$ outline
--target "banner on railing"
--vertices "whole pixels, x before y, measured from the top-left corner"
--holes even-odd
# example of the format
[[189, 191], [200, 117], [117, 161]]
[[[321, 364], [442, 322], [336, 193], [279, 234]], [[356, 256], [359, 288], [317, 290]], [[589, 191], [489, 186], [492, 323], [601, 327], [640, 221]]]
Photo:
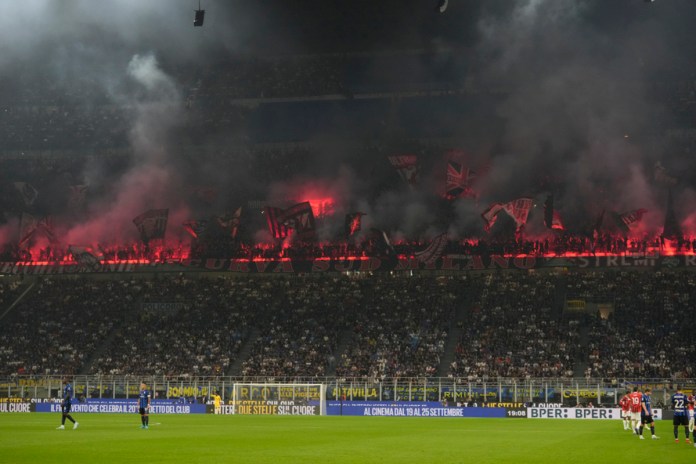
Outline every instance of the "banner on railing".
[[[77, 413], [138, 413], [138, 403], [136, 399], [129, 400], [121, 399], [89, 399], [82, 402], [73, 401], [71, 411]], [[171, 400], [155, 400], [151, 400], [151, 407], [150, 412], [153, 414], [206, 414], [206, 405], [198, 403], [187, 404]], [[61, 412], [61, 406], [60, 402], [45, 402], [36, 404], [36, 412]]]
[[34, 412], [35, 409], [33, 404], [29, 402], [24, 399], [18, 398], [0, 398], [0, 413], [23, 413]]
[[247, 274], [276, 274], [350, 272], [391, 272], [425, 270], [454, 271], [462, 272], [500, 269], [523, 270], [558, 267], [575, 268], [644, 268], [661, 269], [696, 266], [696, 255], [663, 256], [658, 254], [635, 253], [618, 256], [573, 256], [566, 257], [475, 255], [446, 255], [431, 262], [423, 262], [414, 257], [366, 257], [287, 259], [195, 259], [173, 260], [162, 262], [127, 262], [99, 263], [89, 267], [78, 263], [52, 262], [0, 262], [0, 274], [19, 275], [43, 275], [97, 273], [169, 272], [225, 272]]
[[504, 408], [453, 407], [444, 405], [438, 402], [399, 402], [345, 401], [327, 401], [327, 415], [361, 416], [413, 417], [475, 417], [502, 418], [506, 417]]
[[[609, 420], [614, 419], [616, 420], [621, 419], [621, 408], [571, 408], [557, 407], [547, 408], [533, 407], [527, 409], [527, 418], [536, 419], [596, 419]], [[653, 418], [656, 420], [662, 420], [662, 409], [653, 409]]]

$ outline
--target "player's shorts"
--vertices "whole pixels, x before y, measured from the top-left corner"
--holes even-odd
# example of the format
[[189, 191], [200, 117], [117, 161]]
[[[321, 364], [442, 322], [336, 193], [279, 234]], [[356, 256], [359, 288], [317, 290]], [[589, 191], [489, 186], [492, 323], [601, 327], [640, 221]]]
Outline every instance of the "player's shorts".
[[139, 407], [139, 414], [142, 415], [148, 414], [148, 408]]
[[641, 418], [641, 424], [650, 424], [654, 422], [653, 416], [651, 415], [642, 415]]
[[69, 414], [71, 411], [71, 402], [64, 402], [62, 403], [61, 404], [61, 410], [63, 414]]
[[630, 419], [631, 415], [630, 410], [622, 410], [621, 413], [621, 417], [626, 419]]
[[639, 412], [631, 412], [630, 415], [630, 419], [634, 421], [640, 421], [641, 419], [641, 413]]
[[683, 425], [684, 426], [688, 426], [688, 419], [686, 415], [683, 415], [679, 416], [675, 415], [673, 418], [673, 425], [675, 426], [679, 426]]

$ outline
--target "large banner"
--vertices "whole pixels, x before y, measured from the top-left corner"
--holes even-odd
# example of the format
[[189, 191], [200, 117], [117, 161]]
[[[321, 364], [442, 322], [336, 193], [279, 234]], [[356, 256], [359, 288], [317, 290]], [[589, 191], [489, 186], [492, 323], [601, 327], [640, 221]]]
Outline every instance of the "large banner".
[[506, 417], [506, 408], [450, 407], [438, 402], [388, 402], [336, 401], [327, 401], [327, 415], [361, 416], [413, 417], [455, 417], [502, 418]]
[[245, 415], [321, 415], [321, 408], [318, 401], [310, 400], [240, 400], [234, 402], [233, 408], [226, 408], [226, 413]]
[[[538, 419], [599, 419], [603, 420], [614, 419], [616, 420], [621, 419], [621, 408], [575, 408], [553, 407], [535, 407], [533, 408], [527, 408], [527, 418]], [[656, 420], [662, 420], [662, 409], [653, 409], [653, 418]]]
[[34, 404], [20, 398], [0, 398], [0, 413], [23, 413], [34, 412], [35, 410]]
[[100, 263], [88, 266], [83, 264], [54, 262], [37, 264], [24, 262], [0, 262], [0, 274], [48, 275], [92, 273], [173, 272], [223, 272], [247, 274], [278, 274], [346, 272], [390, 272], [427, 270], [462, 272], [504, 269], [523, 270], [560, 267], [574, 269], [601, 268], [616, 268], [665, 269], [687, 267], [696, 267], [696, 255], [665, 256], [650, 254], [641, 254], [613, 256], [552, 257], [483, 255], [454, 255], [450, 254], [431, 260], [423, 260], [416, 257], [359, 257], [343, 259], [321, 258], [306, 260], [279, 260], [217, 259], [191, 259], [152, 263]]
[[[138, 413], [138, 403], [136, 399], [129, 400], [121, 399], [89, 399], [83, 402], [73, 401], [72, 406], [72, 412], [79, 413]], [[151, 401], [151, 407], [150, 412], [153, 414], [202, 414], [206, 413], [206, 405], [198, 403], [190, 404], [181, 403], [175, 400], [159, 400], [155, 399]], [[61, 412], [61, 402], [36, 403], [36, 412]]]

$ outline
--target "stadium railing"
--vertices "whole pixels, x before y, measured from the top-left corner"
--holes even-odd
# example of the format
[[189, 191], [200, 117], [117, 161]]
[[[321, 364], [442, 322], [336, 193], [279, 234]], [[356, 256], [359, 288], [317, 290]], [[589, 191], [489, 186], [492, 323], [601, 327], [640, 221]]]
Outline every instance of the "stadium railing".
[[[183, 403], [208, 403], [213, 394], [219, 394], [225, 402], [231, 401], [234, 385], [238, 383], [321, 383], [326, 385], [326, 400], [410, 402], [434, 401], [462, 405], [477, 406], [548, 404], [575, 406], [593, 405], [603, 407], [616, 405], [625, 392], [635, 386], [652, 388], [656, 406], [666, 405], [677, 384], [689, 392], [696, 388], [696, 379], [590, 379], [544, 378], [523, 380], [504, 378], [472, 381], [452, 378], [402, 378], [372, 379], [327, 377], [323, 378], [285, 378], [156, 376], [109, 375], [71, 375], [76, 398], [79, 402], [94, 398], [137, 399], [140, 383], [145, 382], [157, 398], [175, 399]], [[21, 398], [38, 402], [52, 401], [60, 397], [64, 375], [47, 375], [43, 376], [15, 376], [0, 378], [0, 398]]]

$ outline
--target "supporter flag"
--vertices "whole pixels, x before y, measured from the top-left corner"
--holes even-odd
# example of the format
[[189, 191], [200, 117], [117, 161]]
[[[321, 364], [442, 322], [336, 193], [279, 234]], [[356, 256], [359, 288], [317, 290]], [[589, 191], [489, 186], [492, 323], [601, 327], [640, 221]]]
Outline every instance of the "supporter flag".
[[270, 233], [276, 239], [283, 239], [287, 237], [289, 232], [288, 228], [282, 221], [282, 215], [283, 211], [282, 209], [268, 206], [264, 207], [264, 214], [265, 214]]
[[87, 185], [69, 185], [68, 188], [68, 198], [67, 203], [68, 207], [71, 211], [76, 212], [81, 210], [85, 207], [86, 198], [88, 187]]
[[78, 246], [70, 245], [68, 249], [74, 260], [79, 264], [89, 268], [94, 269], [99, 267], [101, 263], [100, 258], [94, 251], [91, 247]]
[[19, 231], [19, 248], [25, 245], [37, 230], [38, 222], [35, 217], [28, 213], [22, 213], [20, 220]]
[[556, 230], [562, 231], [566, 229], [565, 228], [562, 222], [560, 215], [557, 211], [554, 211], [551, 225], [551, 229]]
[[55, 235], [52, 217], [50, 216], [46, 216], [40, 220], [37, 225], [37, 231], [42, 231], [52, 244], [58, 241]]
[[24, 182], [14, 182], [14, 185], [18, 192], [25, 206], [32, 206], [38, 196], [38, 192], [31, 184]]
[[361, 230], [362, 221], [362, 217], [366, 214], [358, 211], [353, 213], [346, 214], [345, 219], [345, 223], [344, 228], [346, 236], [349, 237], [355, 234]]
[[451, 159], [447, 161], [447, 172], [445, 190], [445, 198], [451, 200], [461, 197], [477, 197], [471, 187], [471, 183], [475, 176], [475, 172], [457, 161]]
[[592, 235], [595, 240], [601, 235], [601, 232], [603, 224], [605, 212], [607, 210], [602, 210], [594, 224], [592, 232]]
[[673, 205], [673, 199], [671, 189], [669, 189], [668, 192], [667, 206], [662, 237], [665, 239], [674, 240], [678, 240], [683, 237], [683, 233], [678, 220], [677, 220]]
[[559, 214], [554, 208], [554, 204], [553, 195], [548, 195], [544, 207], [544, 222], [547, 228], [555, 230], [565, 230], [563, 225]]
[[38, 220], [33, 216], [27, 213], [22, 213], [20, 220], [20, 233], [19, 246], [22, 247], [34, 236], [38, 233], [43, 233], [48, 238], [51, 243], [55, 243], [57, 240], [54, 231], [52, 219], [49, 215], [39, 220]]
[[446, 233], [442, 233], [434, 238], [431, 242], [425, 249], [414, 254], [416, 258], [419, 261], [426, 264], [433, 264], [436, 260], [440, 258], [448, 242], [447, 235]]
[[613, 213], [615, 218], [615, 222], [622, 232], [627, 233], [633, 228], [637, 227], [647, 210], [643, 209], [637, 209], [621, 214], [617, 213]]
[[239, 207], [232, 215], [219, 216], [215, 218], [219, 226], [228, 231], [230, 235], [233, 239], [236, 238], [239, 229], [242, 207]]
[[295, 205], [282, 212], [281, 222], [290, 229], [294, 229], [296, 235], [302, 239], [310, 239], [314, 237], [316, 230], [316, 226], [313, 211], [309, 202], [303, 202]]
[[404, 181], [408, 184], [411, 189], [415, 189], [419, 181], [419, 170], [417, 155], [395, 155], [388, 157], [389, 161], [399, 174]]
[[481, 216], [485, 223], [484, 230], [488, 231], [492, 228], [495, 223], [497, 219], [497, 215], [503, 210], [503, 204], [499, 203], [492, 203], [481, 215]]
[[660, 161], [657, 161], [654, 166], [654, 180], [659, 184], [669, 186], [673, 186], [677, 184], [678, 180], [674, 177], [670, 176], [669, 174]]
[[532, 198], [527, 198], [523, 197], [507, 203], [502, 206], [502, 209], [513, 218], [517, 226], [518, 231], [526, 224], [529, 212], [530, 212], [533, 202]]
[[157, 239], [163, 239], [165, 235], [168, 218], [168, 209], [151, 209], [134, 218], [133, 221], [139, 232], [143, 243], [148, 244], [150, 240]]
[[183, 227], [192, 237], [197, 238], [207, 230], [208, 225], [209, 221], [204, 219], [202, 220], [191, 220], [187, 221], [182, 224]]

